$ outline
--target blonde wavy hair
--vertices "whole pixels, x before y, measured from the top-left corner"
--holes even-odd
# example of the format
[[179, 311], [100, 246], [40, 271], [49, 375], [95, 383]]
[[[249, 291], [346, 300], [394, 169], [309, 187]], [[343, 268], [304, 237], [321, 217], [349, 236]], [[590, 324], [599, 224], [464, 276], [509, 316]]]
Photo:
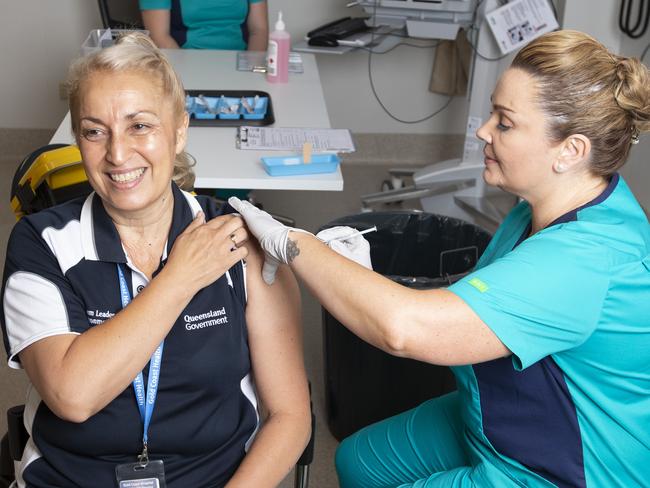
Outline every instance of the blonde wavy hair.
[[590, 168], [596, 175], [609, 176], [618, 170], [627, 160], [631, 144], [638, 142], [640, 133], [650, 131], [650, 77], [648, 69], [639, 59], [620, 56], [611, 53], [600, 43], [588, 35], [578, 31], [562, 30], [544, 34], [520, 50], [510, 66], [522, 70], [534, 77], [538, 89], [536, 101], [548, 118], [548, 137], [557, 143], [574, 134], [584, 134], [591, 142]]
[[[181, 81], [168, 60], [148, 36], [142, 33], [132, 32], [118, 39], [115, 45], [79, 59], [70, 66], [67, 82], [67, 87], [72, 126], [75, 137], [79, 137], [80, 89], [84, 81], [97, 72], [137, 72], [144, 73], [159, 81], [166, 99], [172, 102], [174, 114], [180, 121], [185, 111], [185, 92]], [[172, 178], [180, 188], [190, 191], [193, 187], [195, 178], [193, 170], [195, 159], [184, 151], [175, 157], [174, 170]]]

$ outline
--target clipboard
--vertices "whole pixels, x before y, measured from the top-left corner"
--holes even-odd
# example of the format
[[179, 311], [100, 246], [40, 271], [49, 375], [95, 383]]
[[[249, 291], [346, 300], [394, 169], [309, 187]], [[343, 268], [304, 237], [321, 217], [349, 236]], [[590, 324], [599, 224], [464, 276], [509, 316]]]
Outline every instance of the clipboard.
[[240, 126], [237, 132], [236, 145], [238, 149], [247, 150], [265, 150], [300, 151], [305, 142], [310, 142], [315, 152], [340, 152], [347, 153], [355, 151], [355, 147], [350, 131], [346, 129], [300, 128], [257, 127], [251, 126]]

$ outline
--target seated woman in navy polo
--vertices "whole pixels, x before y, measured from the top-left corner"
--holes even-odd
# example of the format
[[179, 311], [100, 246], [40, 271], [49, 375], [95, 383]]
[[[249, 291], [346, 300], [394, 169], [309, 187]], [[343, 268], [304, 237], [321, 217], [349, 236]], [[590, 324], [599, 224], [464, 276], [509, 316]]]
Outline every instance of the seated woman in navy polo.
[[11, 232], [5, 271], [2, 322], [10, 367], [24, 367], [32, 384], [26, 400], [25, 420], [30, 437], [17, 473], [18, 487], [87, 486], [132, 486], [132, 479], [148, 480], [144, 486], [161, 486], [164, 477], [167, 487], [276, 486], [292, 468], [308, 440], [310, 427], [309, 399], [301, 349], [299, 291], [289, 270], [284, 270], [272, 287], [261, 282], [261, 253], [249, 240], [241, 219], [207, 197], [195, 197], [178, 187], [193, 179], [184, 151], [188, 121], [184, 108], [184, 89], [167, 60], [146, 35], [134, 34], [123, 38], [117, 45], [76, 62], [70, 73], [70, 105], [72, 128], [83, 157], [86, 174], [94, 190], [91, 195], [23, 218]]

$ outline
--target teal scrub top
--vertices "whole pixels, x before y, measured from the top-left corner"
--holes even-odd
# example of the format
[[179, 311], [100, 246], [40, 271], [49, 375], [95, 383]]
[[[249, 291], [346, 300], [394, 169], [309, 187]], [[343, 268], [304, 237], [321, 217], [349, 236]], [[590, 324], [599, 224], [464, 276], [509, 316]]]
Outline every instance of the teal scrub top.
[[242, 32], [242, 25], [246, 20], [250, 4], [259, 3], [266, 0], [139, 0], [140, 10], [171, 10], [171, 23], [170, 32], [181, 48], [198, 49], [246, 50], [247, 45]]
[[593, 487], [646, 485], [650, 468], [650, 227], [647, 217], [621, 176], [614, 174], [606, 190], [593, 201], [565, 215], [530, 237], [531, 210], [526, 202], [520, 204], [507, 216], [472, 273], [448, 289], [463, 299], [512, 352], [512, 356], [480, 364], [454, 368], [463, 407], [463, 415], [473, 455], [489, 461], [514, 481], [526, 486]]

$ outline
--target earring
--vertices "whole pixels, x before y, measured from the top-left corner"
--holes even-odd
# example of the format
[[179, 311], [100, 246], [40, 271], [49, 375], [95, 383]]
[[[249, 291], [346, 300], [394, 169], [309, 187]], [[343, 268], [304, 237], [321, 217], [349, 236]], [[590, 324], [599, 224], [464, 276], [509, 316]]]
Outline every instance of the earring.
[[565, 171], [566, 167], [564, 164], [560, 163], [556, 163], [555, 167], [556, 171], [560, 173]]

